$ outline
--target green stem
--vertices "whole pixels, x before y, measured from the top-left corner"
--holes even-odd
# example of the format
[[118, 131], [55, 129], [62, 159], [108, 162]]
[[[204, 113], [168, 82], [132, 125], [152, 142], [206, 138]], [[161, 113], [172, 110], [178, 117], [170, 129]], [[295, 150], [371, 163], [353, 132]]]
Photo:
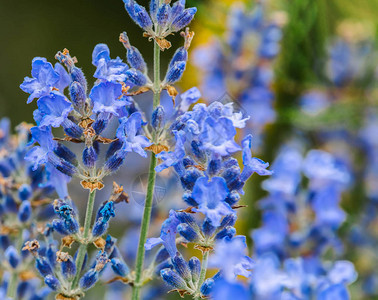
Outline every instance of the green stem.
[[77, 288], [78, 283], [83, 265], [86, 253], [87, 253], [87, 244], [90, 231], [90, 228], [91, 224], [94, 205], [95, 200], [96, 190], [94, 190], [89, 193], [87, 204], [86, 213], [84, 224], [83, 238], [83, 242], [79, 247], [78, 254], [76, 260], [76, 274], [71, 286], [72, 291], [73, 290]]
[[16, 293], [17, 283], [18, 279], [18, 275], [16, 271], [14, 271], [11, 276], [9, 283], [9, 285], [7, 291], [7, 298], [14, 299], [15, 299]]
[[[133, 287], [132, 296], [132, 300], [140, 300], [140, 295], [141, 289], [143, 282], [142, 274], [145, 255], [145, 251], [144, 246], [146, 242], [151, 216], [153, 198], [155, 183], [156, 174], [155, 170], [156, 164], [156, 159], [155, 155], [151, 152], [151, 157], [149, 171], [147, 191], [142, 221], [141, 225], [139, 242], [135, 267], [135, 279]], [[153, 110], [159, 105], [160, 101], [160, 49], [156, 42], [154, 44], [154, 85], [153, 106]], [[153, 142], [156, 142], [156, 136], [157, 135], [153, 134]]]
[[209, 254], [209, 251], [206, 251], [203, 257], [202, 262], [200, 276], [197, 287], [197, 291], [195, 299], [200, 299], [201, 297], [200, 289], [205, 280], [207, 271]]

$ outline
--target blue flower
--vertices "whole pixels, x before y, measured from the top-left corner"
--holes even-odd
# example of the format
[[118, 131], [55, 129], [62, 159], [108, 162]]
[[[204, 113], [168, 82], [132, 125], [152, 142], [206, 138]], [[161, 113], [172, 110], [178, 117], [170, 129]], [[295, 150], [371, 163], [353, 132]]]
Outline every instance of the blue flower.
[[114, 207], [114, 203], [113, 201], [109, 201], [99, 209], [96, 220], [95, 224], [94, 224], [92, 232], [93, 236], [99, 236], [103, 235], [106, 231], [107, 230], [109, 221], [111, 217], [115, 217]]
[[97, 68], [94, 74], [95, 78], [113, 82], [122, 82], [127, 78], [125, 73], [128, 69], [127, 64], [123, 63], [121, 59], [118, 56], [115, 60], [110, 58], [110, 52], [108, 46], [105, 44], [99, 44], [95, 46], [92, 55], [92, 64], [96, 66]]
[[232, 121], [225, 117], [221, 117], [217, 120], [209, 116], [205, 121], [200, 138], [203, 142], [203, 147], [216, 153], [222, 156], [226, 156], [240, 150], [240, 146], [233, 140], [236, 134], [235, 126], [234, 128]]
[[230, 282], [235, 281], [236, 276], [239, 275], [249, 278], [251, 275], [251, 271], [253, 264], [251, 258], [246, 255], [247, 246], [246, 241], [244, 236], [236, 236], [230, 240], [226, 239], [221, 240], [216, 243], [214, 255], [210, 257], [209, 262], [209, 266], [219, 268], [224, 279]]
[[34, 118], [39, 126], [43, 127], [47, 126], [58, 127], [64, 122], [69, 114], [73, 109], [71, 102], [68, 101], [65, 96], [61, 94], [56, 92], [52, 92], [47, 96], [42, 97], [37, 101], [38, 109], [34, 113]]
[[133, 151], [144, 157], [147, 157], [147, 154], [144, 149], [145, 148], [151, 145], [151, 143], [148, 138], [143, 135], [138, 134], [142, 128], [143, 122], [141, 113], [135, 112], [128, 118], [124, 118], [119, 126], [117, 130], [117, 138], [123, 143], [123, 147], [124, 151], [129, 152]]
[[175, 210], [170, 210], [169, 214], [169, 218], [165, 220], [163, 224], [161, 229], [161, 233], [159, 238], [149, 238], [145, 245], [145, 250], [150, 250], [154, 247], [158, 245], [163, 244], [169, 254], [171, 258], [175, 257], [177, 252], [176, 242], [177, 226], [181, 223], [177, 217]]
[[158, 159], [162, 161], [162, 163], [160, 164], [155, 168], [156, 172], [160, 172], [167, 168], [168, 168], [175, 165], [181, 161], [184, 157], [185, 155], [185, 151], [184, 144], [185, 140], [184, 135], [177, 131], [173, 131], [176, 140], [175, 149], [174, 151], [163, 151], [156, 156]]
[[19, 86], [23, 91], [30, 94], [27, 103], [32, 103], [33, 99], [41, 97], [45, 95], [49, 94], [52, 89], [57, 83], [59, 81], [60, 75], [54, 70], [52, 65], [44, 58], [37, 57], [32, 60], [32, 72], [31, 70], [32, 78], [26, 76], [24, 82]]
[[344, 165], [339, 163], [332, 155], [324, 151], [318, 150], [311, 150], [307, 155], [304, 162], [304, 169], [303, 171], [308, 178], [313, 179], [320, 183], [325, 181], [329, 181], [342, 184], [342, 185], [347, 184], [350, 180], [350, 175], [348, 171]]
[[216, 281], [212, 291], [210, 295], [212, 299], [221, 300], [237, 299], [240, 300], [249, 300], [252, 298], [251, 297], [247, 289], [241, 283], [237, 282], [229, 282], [225, 280], [221, 279], [220, 279]]
[[226, 198], [229, 192], [224, 179], [220, 177], [214, 177], [210, 180], [206, 177], [200, 177], [196, 182], [193, 189], [192, 196], [195, 201], [199, 204], [197, 208], [193, 208], [193, 210], [202, 213], [211, 221], [213, 226], [219, 226], [222, 216], [234, 213], [229, 205], [224, 201]]
[[277, 257], [272, 253], [266, 253], [257, 259], [254, 268], [252, 285], [254, 294], [259, 297], [262, 297], [257, 299], [279, 299], [285, 278], [284, 273], [280, 269], [280, 263]]
[[106, 82], [101, 82], [93, 87], [91, 91], [89, 96], [92, 101], [93, 105], [93, 112], [98, 113], [109, 113], [115, 116], [118, 116], [118, 110], [122, 107], [129, 103], [128, 101], [121, 99], [122, 95], [122, 85], [118, 83]]
[[48, 159], [48, 154], [53, 152], [53, 151], [57, 146], [57, 142], [53, 140], [53, 136], [50, 127], [41, 128], [37, 127], [31, 128], [32, 139], [31, 143], [38, 142], [39, 146], [35, 146], [26, 153], [25, 159], [29, 161], [33, 164], [33, 170], [36, 170], [39, 165], [47, 163]]
[[54, 68], [55, 72], [59, 74], [59, 80], [54, 86], [54, 88], [58, 89], [61, 93], [63, 93], [65, 88], [70, 84], [72, 80], [70, 76], [66, 70], [60, 63], [56, 63]]
[[354, 282], [357, 278], [357, 274], [354, 267], [353, 263], [352, 262], [343, 260], [344, 261], [336, 261], [332, 268], [329, 271], [327, 275], [328, 279], [333, 283], [336, 284], [340, 283], [345, 284], [350, 284]]
[[348, 291], [346, 287], [342, 284], [335, 284], [337, 285], [332, 285], [325, 289], [320, 291], [317, 296], [316, 300], [349, 300], [350, 296]]
[[244, 183], [253, 173], [257, 172], [256, 173], [262, 176], [270, 175], [274, 172], [267, 170], [265, 170], [269, 167], [269, 163], [266, 163], [260, 159], [256, 158], [252, 158], [251, 151], [251, 143], [252, 137], [253, 136], [249, 135], [244, 138], [242, 142], [243, 150], [243, 163], [244, 167], [243, 171], [241, 175], [241, 179]]
[[263, 215], [262, 227], [254, 230], [252, 236], [257, 253], [259, 254], [270, 251], [274, 251], [278, 253], [278, 254], [282, 254], [286, 237], [288, 233], [288, 226], [286, 218], [281, 214], [274, 211], [266, 211]]
[[191, 104], [192, 104], [198, 101], [201, 97], [201, 93], [197, 87], [193, 87], [180, 95], [181, 101], [179, 105], [179, 109], [184, 112], [188, 110]]

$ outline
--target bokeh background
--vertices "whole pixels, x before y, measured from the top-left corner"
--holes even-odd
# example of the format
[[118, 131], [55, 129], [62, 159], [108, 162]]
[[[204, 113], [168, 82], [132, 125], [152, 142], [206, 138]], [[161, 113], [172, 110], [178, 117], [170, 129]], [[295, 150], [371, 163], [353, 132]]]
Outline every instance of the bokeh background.
[[[374, 82], [374, 69], [378, 65], [374, 55], [365, 76], [353, 86], [346, 103], [342, 102], [337, 108], [310, 124], [301, 118], [301, 113], [298, 107], [299, 101], [304, 92], [310, 88], [328, 84], [324, 71], [329, 42], [340, 33], [340, 24], [348, 22], [350, 31], [359, 37], [365, 36], [376, 49], [378, 34], [378, 0], [360, 0], [356, 2], [341, 0], [275, 0], [268, 3], [269, 10], [286, 12], [288, 22], [284, 28], [280, 54], [274, 63], [275, 79], [273, 89], [276, 96], [275, 106], [277, 117], [275, 123], [268, 125], [259, 156], [266, 161], [272, 161], [284, 139], [300, 129], [313, 149], [319, 147], [319, 141], [314, 133], [320, 128], [345, 128], [356, 131], [362, 122], [364, 108], [368, 105], [377, 110], [377, 101], [366, 103], [365, 94], [366, 87], [377, 86]], [[31, 59], [39, 55], [53, 62], [56, 51], [68, 48], [72, 54], [78, 58], [79, 64], [87, 75], [90, 84], [95, 81], [89, 76], [96, 69], [91, 64], [91, 54], [94, 46], [98, 43], [107, 43], [111, 51], [111, 56], [124, 58], [125, 52], [123, 47], [118, 41], [119, 32], [127, 31], [132, 44], [138, 48], [146, 59], [151, 64], [152, 50], [150, 42], [141, 37], [141, 32], [126, 14], [122, 0], [69, 0], [61, 1], [39, 0], [32, 1], [22, 0], [14, 1], [0, 0], [0, 117], [8, 116], [14, 125], [23, 121], [32, 122], [33, 105], [26, 105], [27, 95], [18, 88], [25, 75], [30, 77]], [[204, 1], [188, 0], [186, 6], [198, 6], [198, 13], [192, 26], [196, 34], [192, 49], [207, 42], [213, 36], [223, 37], [226, 30], [226, 20], [230, 5], [235, 1], [208, 0]], [[252, 182], [245, 197], [250, 204], [239, 229], [242, 233], [247, 234], [260, 223], [260, 214], [253, 203], [265, 195], [260, 186], [263, 178], [256, 178]], [[362, 211], [367, 200], [362, 185], [357, 183], [343, 199], [342, 206], [350, 216], [347, 223], [341, 229], [341, 234], [348, 231], [348, 227]], [[201, 75], [195, 65], [191, 63], [180, 84], [183, 90], [200, 83]], [[163, 66], [173, 53], [173, 48], [162, 54]], [[255, 1], [244, 1], [247, 6], [253, 6]], [[171, 38], [172, 43], [178, 43], [179, 37]], [[140, 4], [147, 5], [148, 1], [139, 1]], [[361, 164], [366, 163], [361, 156]], [[357, 151], [356, 156], [363, 155]]]

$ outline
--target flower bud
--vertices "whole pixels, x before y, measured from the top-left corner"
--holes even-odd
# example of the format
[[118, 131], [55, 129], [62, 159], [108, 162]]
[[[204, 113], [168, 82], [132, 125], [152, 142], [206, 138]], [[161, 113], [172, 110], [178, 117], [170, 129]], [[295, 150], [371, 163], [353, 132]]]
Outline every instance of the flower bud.
[[212, 223], [210, 219], [206, 218], [203, 223], [202, 228], [203, 233], [207, 236], [210, 236], [215, 232], [216, 228], [216, 227], [212, 225]]
[[59, 280], [55, 277], [51, 275], [47, 275], [44, 280], [45, 284], [50, 288], [55, 291], [57, 291], [61, 288]]
[[191, 8], [185, 9], [182, 13], [177, 16], [172, 22], [172, 26], [171, 27], [174, 32], [178, 31], [183, 28], [187, 26], [192, 20], [193, 19], [196, 12], [197, 12], [197, 8], [193, 7]]
[[140, 71], [136, 69], [132, 68], [133, 69], [130, 69], [125, 72], [126, 76], [126, 81], [127, 81], [137, 86], [142, 86], [146, 85], [147, 81], [147, 79], [145, 75]]
[[159, 0], [151, 0], [150, 3], [150, 14], [151, 18], [155, 24], [157, 21], [156, 17], [159, 6]]
[[5, 196], [4, 203], [4, 207], [7, 212], [13, 213], [17, 213], [18, 211], [17, 204], [12, 196], [8, 194], [8, 195]]
[[30, 185], [26, 184], [22, 184], [19, 188], [18, 191], [18, 195], [21, 201], [29, 200], [32, 195], [32, 189]]
[[234, 191], [232, 191], [227, 197], [225, 200], [225, 202], [226, 202], [231, 206], [235, 205], [240, 200], [240, 196], [238, 192]]
[[171, 11], [171, 22], [176, 19], [179, 15], [181, 15], [185, 8], [185, 0], [177, 0], [173, 5]]
[[20, 262], [20, 257], [18, 253], [17, 252], [16, 248], [13, 246], [9, 246], [6, 250], [4, 256], [5, 254], [5, 257], [12, 268], [16, 269]]
[[219, 231], [215, 237], [216, 240], [220, 240], [224, 238], [232, 239], [233, 235], [234, 237], [236, 233], [236, 229], [235, 228], [231, 226], [228, 226], [226, 227], [220, 231]]
[[204, 296], [209, 296], [212, 291], [213, 288], [215, 283], [213, 279], [211, 278], [209, 278], [205, 280], [205, 281], [202, 285], [200, 289], [201, 294]]
[[95, 166], [97, 159], [97, 154], [93, 146], [91, 146], [85, 148], [82, 155], [83, 163], [86, 167], [91, 168], [92, 168]]
[[117, 171], [120, 166], [122, 165], [127, 154], [126, 150], [125, 152], [121, 147], [121, 149], [117, 151], [111, 156], [108, 159], [105, 163], [105, 168], [104, 166], [105, 171], [109, 172], [113, 172]]
[[177, 230], [181, 236], [183, 236], [187, 241], [192, 242], [197, 240], [198, 239], [198, 235], [196, 231], [190, 226], [187, 224], [183, 223], [179, 225], [178, 224]]
[[183, 47], [181, 47], [177, 49], [172, 58], [169, 64], [169, 68], [172, 68], [176, 62], [182, 61], [186, 62], [188, 59], [188, 51]]
[[31, 217], [32, 213], [31, 203], [27, 200], [22, 202], [19, 208], [18, 215], [18, 219], [21, 220], [19, 221], [24, 223], [28, 221], [29, 221], [30, 217]]
[[161, 248], [158, 252], [155, 259], [155, 263], [158, 264], [159, 264], [164, 261], [168, 259], [169, 258], [169, 254], [167, 250], [165, 248]]
[[74, 66], [71, 70], [71, 77], [73, 82], [78, 82], [81, 86], [84, 92], [84, 94], [86, 94], [87, 88], [87, 81], [83, 72], [80, 68]]
[[122, 277], [124, 277], [128, 275], [129, 273], [130, 272], [128, 267], [125, 262], [121, 260], [118, 258], [115, 258], [111, 259], [111, 266], [114, 272], [118, 275]]
[[157, 20], [158, 25], [163, 29], [166, 28], [171, 19], [171, 7], [170, 5], [166, 3], [161, 3], [163, 4], [159, 7], [156, 18]]
[[230, 214], [226, 216], [225, 216], [221, 222], [221, 227], [234, 226], [235, 223], [237, 219], [237, 215], [235, 214]]
[[94, 284], [98, 281], [99, 277], [99, 276], [98, 272], [94, 269], [90, 269], [88, 272], [83, 275], [83, 276], [80, 280], [80, 288], [84, 290], [87, 290], [94, 286]]
[[134, 6], [134, 16], [133, 20], [143, 29], [147, 31], [152, 29], [153, 24], [152, 21], [145, 8], [135, 3]]
[[39, 256], [36, 260], [36, 267], [37, 269], [43, 277], [46, 277], [48, 275], [53, 275], [53, 272], [51, 267], [47, 259], [43, 257]]
[[83, 133], [83, 129], [68, 118], [67, 118], [63, 121], [62, 125], [64, 129], [64, 132], [69, 136], [75, 138], [80, 139]]
[[195, 184], [195, 183], [199, 177], [203, 176], [201, 171], [194, 167], [190, 167], [188, 168], [187, 168], [184, 176], [182, 177], [181, 178], [181, 183], [184, 189], [188, 190], [192, 190]]
[[176, 82], [181, 79], [186, 67], [186, 62], [182, 61], [177, 61], [179, 62], [174, 63], [174, 65], [168, 69], [165, 79], [165, 81], [167, 84], [171, 84]]
[[64, 174], [70, 177], [72, 177], [77, 171], [76, 167], [67, 161], [64, 160], [52, 153], [49, 153], [47, 154], [48, 162], [59, 171]]
[[53, 229], [57, 232], [62, 235], [67, 235], [71, 234], [67, 231], [65, 224], [63, 220], [54, 219], [52, 222]]
[[177, 289], [184, 289], [184, 291], [187, 287], [186, 283], [183, 278], [180, 277], [177, 273], [170, 269], [167, 268], [162, 270], [161, 269], [160, 274], [161, 276], [164, 281], [171, 286]]
[[178, 251], [173, 259], [172, 257], [172, 263], [175, 269], [179, 275], [187, 281], [191, 280], [191, 274], [190, 269], [188, 264], [183, 257]]
[[152, 125], [155, 130], [162, 128], [164, 125], [164, 121], [165, 113], [164, 108], [160, 105], [153, 111], [152, 116]]
[[70, 97], [76, 109], [80, 111], [81, 110], [83, 109], [85, 104], [86, 98], [86, 94], [84, 88], [79, 82], [75, 81], [73, 82], [72, 82], [69, 88]]
[[78, 164], [75, 153], [72, 152], [69, 148], [64, 145], [60, 143], [57, 143], [57, 147], [53, 150], [56, 155], [64, 160], [68, 161], [70, 163], [75, 166]]
[[58, 251], [58, 255], [57, 259], [61, 262], [61, 272], [64, 277], [68, 279], [72, 279], [75, 276], [76, 272], [76, 265], [73, 259], [69, 254], [64, 252]]
[[194, 255], [189, 261], [189, 269], [190, 267], [193, 283], [199, 282], [198, 281], [200, 276], [201, 268], [201, 264], [200, 260], [196, 257]]

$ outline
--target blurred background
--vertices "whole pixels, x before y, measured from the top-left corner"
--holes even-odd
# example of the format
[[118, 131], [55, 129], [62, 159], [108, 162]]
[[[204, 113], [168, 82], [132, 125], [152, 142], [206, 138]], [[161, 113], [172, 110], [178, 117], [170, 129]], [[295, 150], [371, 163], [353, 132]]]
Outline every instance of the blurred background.
[[[353, 226], [360, 218], [370, 200], [364, 180], [364, 170], [369, 163], [368, 157], [356, 140], [351, 144], [350, 136], [357, 135], [364, 126], [368, 111], [377, 116], [377, 70], [378, 0], [360, 0], [356, 2], [341, 0], [275, 0], [266, 2], [268, 19], [277, 20], [283, 32], [278, 55], [269, 60], [269, 66], [274, 72], [274, 78], [270, 87], [275, 99], [273, 104], [274, 118], [256, 130], [261, 140], [252, 150], [265, 161], [273, 162], [282, 144], [291, 138], [300, 138], [305, 141], [305, 149], [320, 148], [338, 153], [348, 152], [354, 165], [354, 183], [343, 197], [342, 206], [349, 216], [346, 223], [339, 229], [341, 236], [347, 236]], [[111, 51], [111, 56], [124, 58], [125, 50], [118, 40], [119, 32], [127, 31], [132, 44], [140, 50], [147, 62], [151, 64], [152, 48], [147, 39], [141, 38], [141, 30], [127, 17], [122, 0], [70, 0], [60, 1], [38, 0], [32, 1], [22, 0], [14, 1], [0, 0], [0, 117], [8, 116], [14, 125], [23, 121], [32, 122], [33, 105], [26, 105], [27, 94], [18, 89], [24, 77], [30, 75], [32, 59], [37, 56], [45, 57], [52, 63], [57, 51], [66, 48], [77, 58], [90, 83], [95, 82], [90, 76], [96, 69], [91, 64], [91, 53], [96, 43], [107, 43]], [[194, 86], [202, 87], [207, 73], [201, 66], [201, 49], [214, 39], [226, 44], [230, 27], [228, 20], [230, 9], [237, 1], [203, 1], [187, 0], [187, 6], [198, 6], [198, 13], [192, 26], [196, 34], [191, 49], [190, 64], [180, 84], [182, 91]], [[239, 230], [241, 234], [247, 234], [260, 225], [260, 213], [254, 204], [266, 194], [260, 186], [264, 178], [253, 177], [245, 197], [249, 205], [244, 214]], [[327, 105], [322, 106], [319, 113], [307, 115], [303, 96], [312, 91], [316, 91], [327, 97]], [[356, 265], [362, 273], [372, 261], [357, 262], [363, 253], [354, 250], [352, 243], [346, 254]], [[351, 69], [346, 68], [342, 81], [332, 75], [332, 59], [341, 65], [351, 63]], [[231, 100], [235, 100], [243, 110], [249, 110], [238, 102], [239, 95], [237, 89], [228, 83], [226, 91]], [[344, 47], [338, 52], [333, 47], [341, 40], [350, 46], [347, 59]], [[167, 64], [176, 46], [162, 54], [163, 65]], [[246, 49], [257, 48], [260, 41], [251, 39]], [[177, 36], [170, 39], [174, 45], [181, 45], [181, 39]], [[244, 6], [254, 8], [256, 1], [244, 1]], [[376, 235], [378, 230], [376, 221], [372, 227]], [[205, 99], [210, 102], [218, 99], [210, 96]], [[328, 135], [336, 133], [337, 138], [328, 139]], [[373, 250], [374, 265], [378, 261]], [[148, 1], [139, 1], [146, 6]], [[373, 296], [364, 299], [378, 299]], [[345, 147], [345, 143], [352, 147]]]

